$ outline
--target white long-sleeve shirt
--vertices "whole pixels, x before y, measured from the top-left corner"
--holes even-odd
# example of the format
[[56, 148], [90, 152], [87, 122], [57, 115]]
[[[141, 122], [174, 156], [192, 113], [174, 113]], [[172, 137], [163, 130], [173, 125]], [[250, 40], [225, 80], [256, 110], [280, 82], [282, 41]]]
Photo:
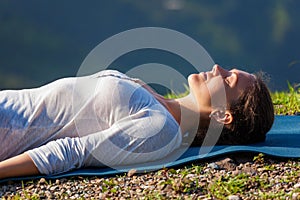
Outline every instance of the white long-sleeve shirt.
[[88, 76], [61, 79], [41, 87], [32, 89], [16, 90], [6, 90], [0, 92], [0, 161], [19, 154], [26, 151], [42, 174], [56, 174], [78, 168], [90, 166], [116, 166], [150, 162], [163, 158], [179, 147], [182, 141], [182, 137], [179, 126], [173, 117], [151, 94], [132, 79], [119, 72], [111, 70], [107, 70]]

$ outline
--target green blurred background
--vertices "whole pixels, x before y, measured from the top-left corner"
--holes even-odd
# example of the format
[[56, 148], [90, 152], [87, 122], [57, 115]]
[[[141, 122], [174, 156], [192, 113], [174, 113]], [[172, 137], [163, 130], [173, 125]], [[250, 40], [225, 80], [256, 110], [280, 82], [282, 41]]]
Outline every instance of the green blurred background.
[[[69, 76], [75, 76], [83, 60], [92, 49], [102, 41], [115, 34], [133, 28], [150, 26], [170, 28], [181, 32], [191, 37], [204, 46], [216, 63], [229, 68], [236, 67], [252, 72], [262, 70], [268, 73], [271, 78], [269, 85], [272, 90], [283, 90], [287, 88], [287, 79], [291, 84], [300, 83], [300, 53], [299, 49], [300, 39], [300, 0], [212, 0], [208, 1], [190, 0], [156, 0], [146, 1], [142, 0], [86, 1], [60, 1], [56, 0], [48, 1], [34, 0], [18, 1], [0, 0], [0, 89], [36, 87], [59, 78]], [[163, 63], [176, 67], [187, 63], [162, 52], [155, 51], [143, 53], [137, 51], [131, 55], [125, 56], [114, 63], [115, 66], [133, 66], [149, 62]], [[187, 74], [193, 71], [187, 68]]]

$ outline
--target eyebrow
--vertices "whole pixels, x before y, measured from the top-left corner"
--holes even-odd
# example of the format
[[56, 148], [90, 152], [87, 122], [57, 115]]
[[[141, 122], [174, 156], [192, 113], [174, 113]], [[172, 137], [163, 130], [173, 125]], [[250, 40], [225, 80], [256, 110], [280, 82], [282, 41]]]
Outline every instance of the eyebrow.
[[255, 82], [257, 79], [256, 75], [251, 73], [250, 75], [254, 78]]

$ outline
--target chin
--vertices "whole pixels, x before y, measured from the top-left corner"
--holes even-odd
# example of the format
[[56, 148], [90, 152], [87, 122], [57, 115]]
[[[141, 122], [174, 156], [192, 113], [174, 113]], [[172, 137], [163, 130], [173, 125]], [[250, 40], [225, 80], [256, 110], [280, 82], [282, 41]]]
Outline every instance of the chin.
[[188, 76], [188, 81], [189, 83], [198, 82], [200, 81], [199, 76], [199, 74], [192, 74]]

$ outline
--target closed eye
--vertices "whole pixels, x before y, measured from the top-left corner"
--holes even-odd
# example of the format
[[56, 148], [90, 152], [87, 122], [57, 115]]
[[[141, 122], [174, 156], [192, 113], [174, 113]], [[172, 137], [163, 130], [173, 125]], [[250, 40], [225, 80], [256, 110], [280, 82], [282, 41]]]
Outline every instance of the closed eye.
[[236, 76], [237, 76], [235, 72], [231, 72], [231, 75], [224, 78], [224, 80], [228, 86], [233, 87], [234, 87], [236, 80]]
[[228, 77], [226, 77], [225, 80], [226, 84], [230, 85], [230, 81]]

